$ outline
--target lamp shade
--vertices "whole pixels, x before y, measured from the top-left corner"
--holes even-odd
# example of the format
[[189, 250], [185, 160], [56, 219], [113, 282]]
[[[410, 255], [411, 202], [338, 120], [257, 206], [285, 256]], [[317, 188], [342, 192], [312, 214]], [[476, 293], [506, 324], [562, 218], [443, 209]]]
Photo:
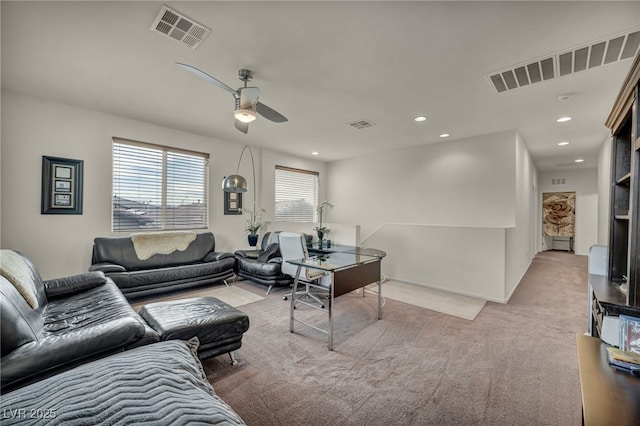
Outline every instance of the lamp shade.
[[236, 174], [237, 175], [230, 175], [224, 178], [222, 184], [222, 188], [224, 192], [238, 193], [247, 192], [247, 182], [245, 178], [241, 176]]

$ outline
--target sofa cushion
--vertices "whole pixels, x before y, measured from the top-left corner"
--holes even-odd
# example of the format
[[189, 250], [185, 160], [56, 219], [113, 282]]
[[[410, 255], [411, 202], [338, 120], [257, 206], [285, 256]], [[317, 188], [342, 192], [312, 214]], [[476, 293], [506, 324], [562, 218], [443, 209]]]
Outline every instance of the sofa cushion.
[[215, 239], [212, 232], [197, 234], [196, 239], [189, 244], [187, 249], [183, 251], [176, 250], [169, 254], [155, 254], [148, 258], [143, 260], [139, 259], [137, 255], [131, 237], [98, 237], [94, 239], [93, 264], [100, 263], [108, 263], [120, 265], [128, 271], [135, 271], [196, 263], [202, 261], [207, 254], [215, 250]]
[[215, 277], [226, 271], [232, 271], [235, 261], [234, 257], [229, 257], [217, 262], [192, 264], [129, 272], [119, 274], [119, 273], [109, 274], [117, 283], [120, 288], [126, 293], [127, 289], [144, 288], [158, 284], [159, 287], [168, 285], [166, 284], [203, 280], [209, 277]]

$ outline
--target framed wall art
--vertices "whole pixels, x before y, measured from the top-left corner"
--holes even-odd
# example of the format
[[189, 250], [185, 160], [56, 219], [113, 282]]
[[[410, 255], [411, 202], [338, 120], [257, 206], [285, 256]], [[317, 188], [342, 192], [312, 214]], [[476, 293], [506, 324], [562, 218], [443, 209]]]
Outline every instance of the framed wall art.
[[224, 192], [224, 215], [238, 215], [242, 214], [242, 193], [238, 193]]
[[82, 214], [83, 168], [83, 161], [56, 157], [42, 156], [42, 163], [41, 214]]

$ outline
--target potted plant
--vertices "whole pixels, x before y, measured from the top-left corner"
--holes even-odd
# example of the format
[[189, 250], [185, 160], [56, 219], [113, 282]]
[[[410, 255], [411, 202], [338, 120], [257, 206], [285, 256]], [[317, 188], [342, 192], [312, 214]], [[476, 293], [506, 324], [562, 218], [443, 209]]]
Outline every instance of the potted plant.
[[254, 248], [257, 244], [259, 235], [258, 236], [258, 231], [261, 226], [261, 215], [267, 211], [261, 208], [257, 210], [242, 209], [243, 212], [250, 215], [246, 221], [246, 226], [245, 231], [249, 232], [248, 239], [249, 245]]
[[325, 200], [317, 207], [317, 211], [319, 222], [319, 226], [313, 229], [316, 230], [320, 245], [322, 245], [322, 241], [324, 237], [324, 235], [328, 233], [329, 229], [323, 226], [323, 215], [326, 210], [335, 206], [329, 202]]

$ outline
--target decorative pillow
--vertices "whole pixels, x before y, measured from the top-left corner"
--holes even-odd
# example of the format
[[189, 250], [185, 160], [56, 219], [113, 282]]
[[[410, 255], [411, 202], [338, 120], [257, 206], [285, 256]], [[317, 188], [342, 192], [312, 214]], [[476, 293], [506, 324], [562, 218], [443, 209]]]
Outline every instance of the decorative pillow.
[[21, 255], [12, 250], [2, 249], [0, 252], [0, 272], [16, 289], [33, 309], [38, 309], [38, 304], [36, 287], [30, 266]]

